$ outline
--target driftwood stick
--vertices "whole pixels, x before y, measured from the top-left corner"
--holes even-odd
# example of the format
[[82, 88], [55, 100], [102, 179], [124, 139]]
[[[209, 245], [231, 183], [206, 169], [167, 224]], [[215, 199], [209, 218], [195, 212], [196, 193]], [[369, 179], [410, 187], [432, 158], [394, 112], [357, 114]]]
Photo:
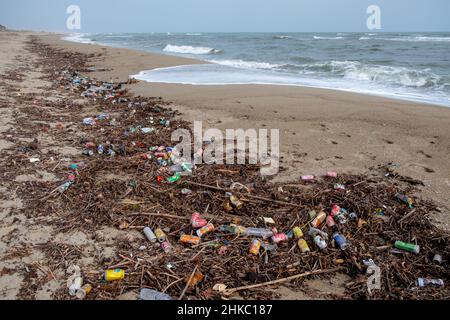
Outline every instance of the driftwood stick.
[[[294, 206], [296, 207], [300, 207], [300, 205], [288, 202], [270, 199], [271, 198], [262, 197], [253, 195], [245, 194], [245, 197], [275, 203], [286, 205]], [[207, 188], [215, 190], [228, 192], [232, 192], [232, 190], [227, 188], [222, 188], [204, 184], [188, 181], [185, 182], [185, 183], [193, 185]]]
[[322, 269], [303, 273], [280, 279], [275, 280], [257, 284], [244, 286], [235, 288], [228, 289], [224, 291], [224, 295], [230, 295], [234, 293], [234, 292], [256, 288], [285, 282], [304, 277], [312, 275], [322, 274], [335, 272], [344, 269], [344, 267], [335, 267], [337, 268], [327, 269]]
[[[180, 216], [167, 214], [157, 213], [149, 213], [143, 212], [141, 213], [134, 213], [126, 215], [128, 216], [151, 216], [158, 217], [173, 218], [183, 220], [189, 220], [192, 218], [189, 216]], [[227, 214], [223, 214], [220, 216], [215, 215], [206, 213], [206, 214], [201, 215], [204, 217], [208, 219], [215, 219], [219, 218], [224, 217], [231, 219], [238, 219], [243, 220], [247, 218], [248, 217]]]
[[195, 267], [188, 280], [185, 287], [182, 292], [179, 298], [178, 299], [178, 300], [182, 300], [182, 299], [194, 276], [196, 271], [197, 271], [198, 265], [198, 263]]
[[129, 216], [149, 216], [162, 217], [179, 219], [184, 220], [190, 220], [190, 217], [184, 216], [179, 216], [166, 214], [158, 213], [146, 213], [142, 212], [144, 213], [137, 213], [129, 214]]
[[398, 219], [398, 223], [401, 223], [411, 216], [416, 212], [416, 208], [415, 208], [413, 209], [409, 212], [409, 213], [404, 216], [399, 220]]

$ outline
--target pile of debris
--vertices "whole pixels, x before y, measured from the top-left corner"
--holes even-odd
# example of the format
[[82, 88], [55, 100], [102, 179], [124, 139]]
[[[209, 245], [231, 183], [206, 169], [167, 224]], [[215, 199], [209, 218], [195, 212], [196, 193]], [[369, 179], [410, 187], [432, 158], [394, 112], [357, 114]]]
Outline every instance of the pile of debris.
[[189, 129], [188, 123], [179, 119], [178, 114], [159, 98], [134, 97], [128, 94], [124, 83], [104, 83], [89, 79], [86, 64], [89, 57], [53, 49], [34, 40], [30, 44], [41, 56], [41, 63], [54, 87], [86, 99], [96, 107], [95, 114], [86, 118], [74, 110], [73, 119], [82, 135], [78, 142], [80, 156], [62, 162], [55, 171], [66, 177], [57, 184], [43, 182], [21, 191], [28, 194], [28, 206], [36, 216], [59, 212], [58, 230], [85, 230], [93, 233], [105, 225], [128, 231], [140, 230], [142, 236], [131, 241], [118, 243], [115, 258], [103, 260], [103, 269], [96, 272], [84, 272], [75, 266], [70, 266], [70, 284], [58, 292], [57, 298], [112, 299], [127, 291], [141, 289], [141, 299], [212, 299], [229, 298], [237, 294], [245, 298], [274, 299], [274, 292], [266, 289], [271, 285], [280, 283], [298, 290], [306, 276], [330, 277], [335, 273], [345, 273], [353, 279], [346, 285], [346, 299], [422, 299], [449, 298], [449, 234], [435, 227], [427, 217], [438, 209], [435, 203], [416, 197], [413, 180], [395, 174], [389, 166], [375, 168], [367, 175], [354, 175], [325, 172], [322, 177], [305, 176], [297, 183], [275, 183], [259, 175], [259, 167], [255, 165], [194, 165], [193, 155], [179, 155], [174, 148], [170, 133], [177, 128]]

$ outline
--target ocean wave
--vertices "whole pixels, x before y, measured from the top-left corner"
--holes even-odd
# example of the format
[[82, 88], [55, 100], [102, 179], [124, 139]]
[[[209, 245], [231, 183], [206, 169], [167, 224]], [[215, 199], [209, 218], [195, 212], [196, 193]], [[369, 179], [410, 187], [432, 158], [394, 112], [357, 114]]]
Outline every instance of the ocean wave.
[[343, 39], [343, 37], [342, 36], [332, 37], [315, 36], [314, 36], [313, 35], [313, 39], [318, 40], [336, 40]]
[[93, 44], [96, 42], [89, 38], [85, 38], [90, 36], [90, 34], [80, 33], [73, 33], [75, 34], [70, 34], [66, 36], [62, 37], [62, 40], [79, 43], [89, 44]]
[[293, 37], [282, 35], [276, 35], [278, 36], [274, 36], [273, 39], [278, 40], [285, 40], [290, 39]]
[[379, 40], [393, 41], [408, 42], [450, 42], [450, 37], [444, 37], [424, 36], [412, 36], [408, 37], [388, 38], [379, 38]]
[[168, 44], [162, 51], [169, 52], [187, 54], [196, 54], [200, 55], [209, 54], [213, 54], [221, 52], [222, 51], [214, 48], [204, 47], [185, 46], [181, 46]]
[[274, 64], [263, 62], [248, 61], [240, 60], [209, 60], [209, 62], [232, 67], [246, 69], [275, 69], [281, 67], [281, 65], [279, 64]]
[[415, 70], [404, 67], [399, 67], [376, 65], [369, 65], [354, 61], [331, 61], [327, 62], [304, 65], [304, 70], [307, 73], [315, 72], [330, 73], [336, 76], [351, 80], [375, 82], [406, 87], [413, 87], [418, 88], [422, 87], [427, 88], [437, 88], [443, 84], [443, 81], [441, 77], [433, 73], [428, 69], [420, 70]]
[[[302, 76], [280, 72], [274, 72], [270, 70], [258, 70], [240, 69], [218, 64], [198, 64], [194, 65], [187, 65], [142, 71], [138, 74], [129, 77], [148, 82], [159, 83], [172, 83], [196, 85], [226, 85], [249, 84], [282, 85], [313, 87], [340, 90], [350, 92], [357, 92], [401, 99], [433, 103], [448, 106], [450, 106], [450, 96], [444, 92], [434, 90], [432, 95], [428, 94], [423, 91], [415, 88], [399, 87], [394, 87], [388, 84], [382, 83], [374, 83], [346, 78], [330, 77], [324, 78], [312, 76]], [[333, 63], [337, 66], [352, 65], [352, 62], [341, 61]]]
[[199, 36], [203, 34], [199, 33], [186, 33], [186, 35], [191, 36]]

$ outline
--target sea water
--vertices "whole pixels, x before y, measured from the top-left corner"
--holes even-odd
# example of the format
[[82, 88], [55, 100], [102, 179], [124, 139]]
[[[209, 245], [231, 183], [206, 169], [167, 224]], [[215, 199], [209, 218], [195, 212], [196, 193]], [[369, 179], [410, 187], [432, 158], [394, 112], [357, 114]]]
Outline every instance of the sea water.
[[94, 43], [116, 47], [129, 48], [164, 54], [195, 58], [209, 63], [142, 71], [132, 77], [149, 82], [175, 83], [203, 85], [257, 84], [290, 85], [325, 88], [364, 93], [415, 101], [450, 106], [450, 33], [197, 33], [185, 33], [92, 34], [80, 34], [65, 36], [67, 40], [86, 43]]

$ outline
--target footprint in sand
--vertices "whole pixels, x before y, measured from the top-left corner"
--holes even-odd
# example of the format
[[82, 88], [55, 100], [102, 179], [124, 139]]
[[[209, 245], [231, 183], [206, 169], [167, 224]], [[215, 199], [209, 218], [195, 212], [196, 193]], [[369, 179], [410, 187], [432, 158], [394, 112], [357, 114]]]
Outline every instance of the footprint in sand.
[[[408, 167], [415, 168], [417, 168], [426, 172], [427, 173], [435, 173], [435, 170], [433, 169], [420, 164], [414, 163], [410, 164], [409, 163]], [[418, 172], [417, 170], [416, 172]]]
[[417, 153], [422, 155], [426, 157], [427, 158], [432, 158], [432, 156], [426, 153], [422, 150], [419, 150]]
[[390, 140], [384, 139], [383, 141], [387, 143], [388, 144], [394, 144], [394, 142]]
[[326, 139], [326, 141], [328, 144], [332, 144], [336, 145], [339, 143], [337, 141], [329, 139]]

